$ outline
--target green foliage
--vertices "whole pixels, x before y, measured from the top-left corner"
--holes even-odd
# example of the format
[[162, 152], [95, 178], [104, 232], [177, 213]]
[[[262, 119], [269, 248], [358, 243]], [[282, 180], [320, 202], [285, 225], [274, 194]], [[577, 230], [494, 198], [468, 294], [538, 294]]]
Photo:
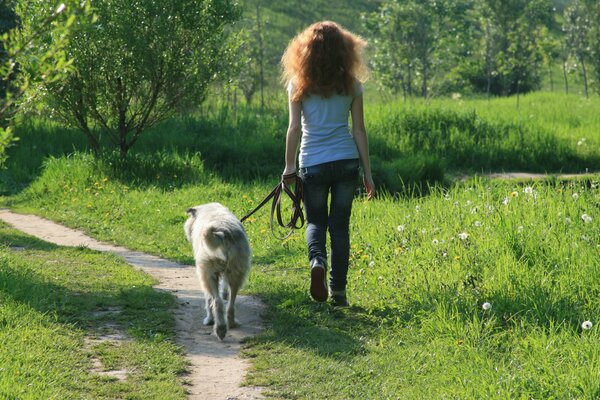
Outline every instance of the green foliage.
[[[427, 183], [445, 182], [448, 175], [467, 172], [514, 170], [534, 172], [583, 172], [600, 164], [599, 142], [600, 122], [597, 115], [598, 99], [586, 101], [575, 96], [536, 94], [523, 96], [520, 106], [528, 110], [526, 114], [516, 109], [513, 98], [486, 100], [436, 100], [431, 104], [396, 101], [384, 105], [367, 103], [365, 113], [370, 142], [374, 177], [378, 186], [394, 193], [416, 185], [425, 190]], [[127, 185], [155, 186], [164, 190], [173, 190], [186, 185], [203, 183], [212, 176], [229, 181], [262, 181], [276, 178], [280, 173], [287, 121], [283, 102], [276, 110], [240, 106], [236, 112], [223, 108], [202, 117], [173, 118], [148, 130], [127, 158], [121, 160], [118, 153], [106, 153], [97, 158], [93, 168], [100, 174], [117, 179]], [[38, 121], [32, 121], [19, 127], [20, 144], [11, 149], [6, 171], [0, 171], [0, 193], [17, 193], [36, 179], [44, 168], [43, 161], [50, 155], [57, 158], [88, 149], [84, 137], [74, 130]], [[159, 165], [163, 173], [158, 173], [154, 165]]]
[[168, 2], [149, 0], [131, 2], [127, 0], [105, 0], [94, 3], [97, 24], [84, 26], [70, 41], [69, 52], [73, 56], [76, 72], [64, 83], [50, 88], [49, 97], [50, 103], [59, 119], [84, 131], [92, 149], [99, 150], [101, 136], [105, 134], [124, 156], [146, 129], [177, 112], [199, 104], [205, 96], [208, 83], [219, 73], [228, 72], [222, 58], [227, 40], [224, 28], [238, 17], [238, 11], [231, 0], [180, 0]]
[[[432, 81], [435, 82], [435, 92], [445, 84], [445, 74], [453, 67], [457, 58], [465, 52], [464, 31], [460, 27], [468, 8], [467, 1], [412, 1], [391, 1], [384, 3], [378, 11], [365, 16], [364, 21], [366, 28], [375, 36], [372, 64], [382, 85], [396, 93], [402, 91], [404, 95], [412, 96], [417, 93], [426, 98], [430, 96]], [[419, 84], [420, 90], [416, 89]]]
[[3, 3], [0, 9], [2, 14], [0, 54], [0, 166], [4, 165], [6, 149], [14, 140], [10, 126], [11, 121], [18, 108], [28, 104], [34, 99], [43, 85], [60, 81], [71, 69], [71, 61], [65, 49], [70, 36], [72, 25], [88, 15], [90, 11], [89, 2], [85, 1], [68, 0], [58, 4], [53, 1], [16, 0]]

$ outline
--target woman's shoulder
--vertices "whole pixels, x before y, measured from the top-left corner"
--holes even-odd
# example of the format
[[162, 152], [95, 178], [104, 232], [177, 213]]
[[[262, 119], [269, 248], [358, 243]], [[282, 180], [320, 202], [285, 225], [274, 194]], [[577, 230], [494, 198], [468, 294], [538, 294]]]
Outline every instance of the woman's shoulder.
[[362, 82], [359, 80], [355, 78], [354, 77], [353, 87], [353, 91], [352, 96], [355, 97], [362, 95], [364, 91], [364, 87]]

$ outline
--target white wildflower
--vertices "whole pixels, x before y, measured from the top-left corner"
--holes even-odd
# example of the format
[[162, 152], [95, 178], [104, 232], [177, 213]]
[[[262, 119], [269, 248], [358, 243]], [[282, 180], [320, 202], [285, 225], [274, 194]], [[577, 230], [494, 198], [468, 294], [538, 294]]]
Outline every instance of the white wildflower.
[[592, 217], [585, 213], [583, 215], [582, 213], [581, 219], [582, 219], [584, 223], [591, 223], [592, 221]]
[[462, 232], [458, 234], [459, 239], [463, 240], [463, 241], [468, 239], [469, 235], [469, 234], [465, 232]]
[[532, 187], [531, 186], [527, 186], [523, 189], [523, 193], [530, 195], [533, 195], [534, 192]]
[[482, 225], [483, 224], [479, 221], [475, 221], [474, 224], [475, 227], [481, 227]]
[[571, 218], [567, 217], [566, 216], [565, 221], [567, 224], [571, 224], [572, 222]]
[[370, 261], [372, 262], [369, 262], [368, 266], [371, 267], [371, 268], [375, 266], [375, 262], [374, 261]]
[[438, 239], [433, 239], [432, 242], [432, 244], [437, 246], [439, 242]]
[[405, 229], [404, 225], [398, 225], [397, 230], [399, 232], [403, 232]]
[[593, 325], [591, 321], [587, 320], [581, 324], [581, 326], [584, 330], [588, 330], [592, 328]]
[[504, 205], [508, 205], [510, 200], [509, 199], [508, 197], [505, 197], [502, 202]]
[[572, 196], [573, 199], [576, 200], [580, 197], [579, 196], [578, 193], [573, 193]]
[[416, 212], [420, 212], [421, 208], [419, 205], [416, 205], [415, 208]]
[[492, 305], [488, 302], [484, 302], [482, 305], [482, 309], [485, 311], [487, 311], [491, 309], [492, 307]]

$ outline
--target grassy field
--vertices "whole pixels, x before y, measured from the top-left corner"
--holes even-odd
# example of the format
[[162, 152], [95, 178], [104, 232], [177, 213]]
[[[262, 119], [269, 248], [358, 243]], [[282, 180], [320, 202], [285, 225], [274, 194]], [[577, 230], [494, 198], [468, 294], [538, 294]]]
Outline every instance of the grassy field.
[[[440, 101], [428, 106], [414, 102], [372, 106], [366, 111], [378, 183], [386, 184], [389, 192], [368, 203], [359, 195], [354, 204], [351, 240], [352, 244], [348, 294], [352, 307], [345, 310], [311, 302], [307, 293], [307, 272], [303, 234], [299, 231], [282, 243], [269, 235], [266, 209], [245, 223], [254, 253], [254, 267], [246, 291], [259, 295], [269, 306], [270, 329], [248, 343], [244, 351], [254, 364], [247, 383], [265, 385], [273, 398], [387, 399], [458, 398], [563, 398], [592, 399], [600, 397], [599, 311], [600, 307], [600, 175], [576, 181], [514, 182], [474, 178], [462, 183], [449, 183], [450, 174], [520, 169], [551, 172], [580, 171], [600, 165], [600, 120], [593, 111], [600, 101], [538, 94], [523, 97], [518, 111], [513, 100]], [[188, 263], [193, 259], [181, 229], [187, 207], [210, 201], [221, 201], [239, 217], [249, 211], [274, 185], [281, 170], [286, 119], [285, 110], [264, 112], [240, 109], [234, 119], [230, 111], [212, 112], [208, 117], [171, 120], [148, 134], [127, 161], [108, 155], [96, 159], [82, 150], [81, 134], [39, 123], [21, 125], [21, 147], [13, 149], [8, 169], [2, 174], [4, 196], [0, 203], [20, 211], [37, 213], [90, 232], [93, 236]], [[73, 343], [57, 350], [73, 372], [89, 357], [74, 345], [84, 337], [96, 299], [64, 317], [62, 301], [44, 301], [15, 325], [38, 327], [40, 317], [56, 331], [68, 331]], [[35, 267], [41, 244], [28, 239], [25, 253], [3, 248], [9, 272], [15, 259], [34, 271], [24, 282], [55, 277], [48, 267]], [[141, 336], [160, 331], [157, 340], [140, 340], [142, 344], [166, 346], [162, 357], [169, 380], [181, 367], [170, 344], [170, 321], [166, 316], [162, 328], [141, 329]], [[127, 279], [96, 281], [91, 274], [88, 284], [101, 293], [122, 293]], [[85, 268], [96, 255], [82, 250], [51, 249]], [[0, 286], [0, 295], [12, 299], [11, 308], [28, 306], [29, 298], [13, 295], [12, 285]], [[101, 294], [107, 307], [124, 300], [113, 294]], [[74, 390], [51, 380], [43, 390]], [[86, 393], [104, 393], [105, 387], [88, 384]], [[7, 374], [1, 373], [0, 388], [12, 388]], [[72, 277], [56, 274], [61, 286], [68, 286]], [[13, 244], [15, 233], [4, 229], [0, 234]], [[81, 373], [78, 379], [87, 382], [97, 379]], [[28, 334], [17, 333], [12, 340], [19, 341]], [[591, 330], [581, 327], [586, 320], [592, 323]]]
[[[177, 347], [172, 343], [173, 331], [173, 317], [169, 309], [175, 305], [172, 296], [152, 290], [154, 281], [146, 275], [131, 268], [119, 258], [81, 248], [62, 248], [26, 236], [0, 223], [0, 399], [104, 399], [131, 398], [180, 399], [185, 398], [180, 376], [186, 367]], [[104, 373], [106, 371], [122, 371], [127, 374], [127, 380], [122, 380]], [[119, 338], [115, 340], [102, 339], [107, 337]]]

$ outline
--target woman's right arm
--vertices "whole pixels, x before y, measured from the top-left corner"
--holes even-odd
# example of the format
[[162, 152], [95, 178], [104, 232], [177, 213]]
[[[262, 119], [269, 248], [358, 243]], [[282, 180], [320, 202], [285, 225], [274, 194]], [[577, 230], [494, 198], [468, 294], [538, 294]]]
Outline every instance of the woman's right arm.
[[375, 188], [372, 177], [369, 155], [368, 140], [364, 123], [363, 98], [362, 94], [355, 97], [352, 103], [351, 109], [352, 123], [352, 133], [359, 153], [359, 157], [363, 168], [363, 180], [368, 197], [369, 200], [375, 195]]

